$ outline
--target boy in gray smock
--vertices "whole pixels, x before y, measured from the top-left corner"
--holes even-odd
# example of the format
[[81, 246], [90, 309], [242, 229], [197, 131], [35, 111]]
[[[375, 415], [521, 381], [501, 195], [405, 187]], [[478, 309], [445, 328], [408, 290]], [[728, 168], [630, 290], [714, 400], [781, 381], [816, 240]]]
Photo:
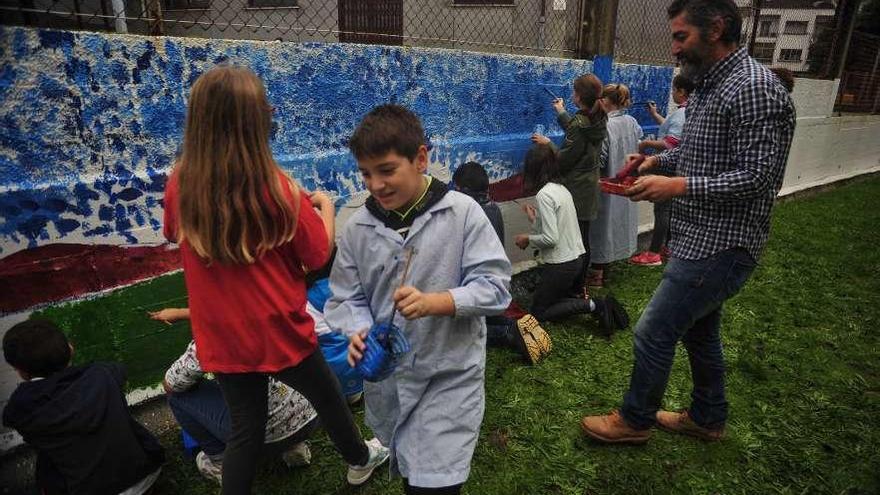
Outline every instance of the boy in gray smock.
[[[470, 197], [448, 189], [445, 184], [425, 174], [428, 160], [422, 124], [412, 112], [394, 104], [376, 107], [360, 123], [349, 143], [371, 197], [349, 219], [338, 242], [338, 252], [330, 277], [332, 296], [325, 308], [325, 318], [332, 329], [350, 335], [349, 362], [353, 365], [363, 357], [363, 337], [375, 322], [387, 322], [396, 307], [395, 324], [402, 329], [412, 348], [391, 376], [377, 383], [365, 382], [366, 423], [392, 452], [392, 464], [403, 477], [404, 493], [458, 493], [468, 477], [485, 405], [484, 384], [486, 329], [484, 316], [501, 313], [509, 304], [510, 263], [493, 228], [480, 206]], [[400, 286], [407, 250], [414, 252], [407, 279]]]

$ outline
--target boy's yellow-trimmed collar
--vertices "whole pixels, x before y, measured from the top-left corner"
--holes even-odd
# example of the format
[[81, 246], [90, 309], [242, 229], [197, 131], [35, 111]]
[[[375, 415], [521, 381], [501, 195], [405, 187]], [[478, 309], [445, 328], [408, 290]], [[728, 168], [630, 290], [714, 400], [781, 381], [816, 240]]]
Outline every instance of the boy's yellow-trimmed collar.
[[406, 217], [424, 201], [434, 177], [427, 175], [427, 176], [423, 176], [425, 180], [424, 181], [424, 188], [422, 192], [416, 201], [412, 203], [412, 205], [403, 212], [396, 210], [392, 210], [392, 212], [399, 216], [401, 220], [406, 219]]

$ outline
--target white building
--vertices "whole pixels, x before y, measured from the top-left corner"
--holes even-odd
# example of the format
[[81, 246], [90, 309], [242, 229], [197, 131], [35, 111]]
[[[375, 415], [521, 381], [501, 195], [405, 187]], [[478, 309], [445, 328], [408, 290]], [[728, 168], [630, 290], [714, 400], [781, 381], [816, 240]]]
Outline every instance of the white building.
[[[837, 4], [837, 0], [763, 0], [758, 20], [753, 56], [759, 61], [771, 66], [783, 67], [795, 72], [808, 71], [808, 62], [811, 47], [823, 29], [833, 29]], [[743, 17], [743, 44], [748, 43], [754, 21], [751, 6], [754, 0], [737, 0]]]

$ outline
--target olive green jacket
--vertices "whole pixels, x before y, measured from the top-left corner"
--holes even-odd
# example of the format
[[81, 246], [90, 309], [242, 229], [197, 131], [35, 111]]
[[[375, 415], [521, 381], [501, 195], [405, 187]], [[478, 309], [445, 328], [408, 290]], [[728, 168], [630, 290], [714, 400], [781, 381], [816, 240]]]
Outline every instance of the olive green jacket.
[[606, 137], [607, 117], [603, 115], [593, 124], [585, 113], [579, 112], [573, 116], [566, 112], [558, 114], [558, 122], [565, 131], [565, 138], [558, 152], [558, 165], [564, 184], [572, 194], [579, 222], [597, 219], [599, 191], [598, 183], [600, 172], [599, 157], [603, 141]]

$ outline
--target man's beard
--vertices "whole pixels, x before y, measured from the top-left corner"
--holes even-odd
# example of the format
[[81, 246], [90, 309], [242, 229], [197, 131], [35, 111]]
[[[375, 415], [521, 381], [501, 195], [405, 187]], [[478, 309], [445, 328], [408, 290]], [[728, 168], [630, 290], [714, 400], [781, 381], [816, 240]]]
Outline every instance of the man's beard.
[[679, 58], [680, 68], [680, 74], [692, 81], [697, 82], [702, 80], [711, 67], [707, 60], [693, 59], [687, 59]]
[[713, 62], [710, 57], [708, 47], [698, 47], [688, 52], [680, 54], [678, 58], [681, 67], [680, 72], [681, 75], [695, 82], [700, 82], [712, 66]]

